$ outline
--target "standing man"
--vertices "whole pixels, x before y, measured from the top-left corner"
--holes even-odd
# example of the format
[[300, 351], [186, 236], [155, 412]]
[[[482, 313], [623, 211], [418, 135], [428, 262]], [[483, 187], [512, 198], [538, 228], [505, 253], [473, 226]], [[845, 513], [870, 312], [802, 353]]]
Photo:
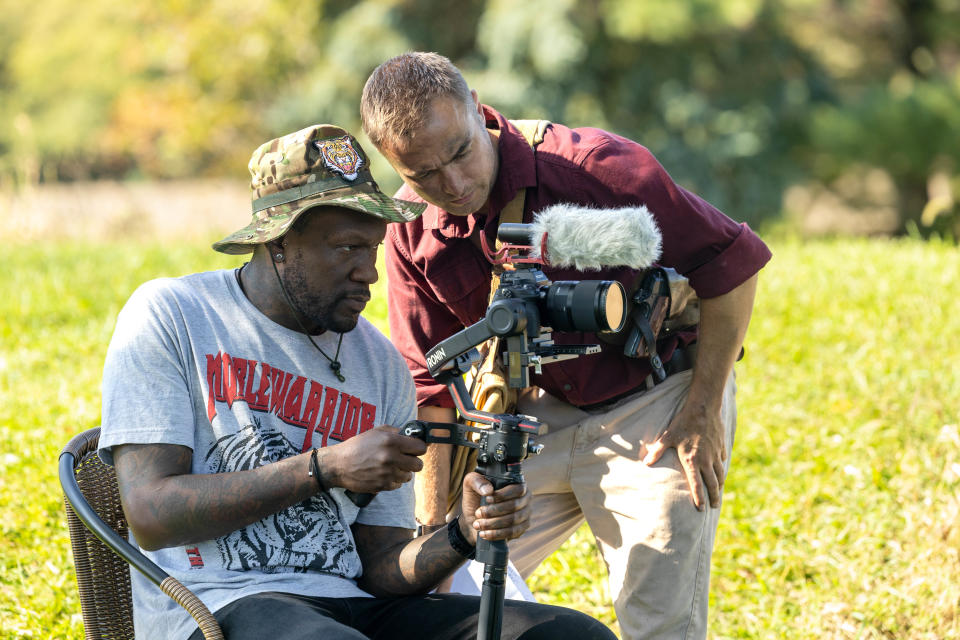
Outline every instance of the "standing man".
[[[649, 362], [624, 357], [620, 346], [604, 345], [600, 354], [547, 365], [520, 396], [518, 410], [548, 423], [544, 453], [523, 464], [533, 498], [531, 528], [522, 538], [511, 541], [511, 559], [526, 577], [586, 519], [595, 535], [609, 571], [610, 590], [624, 638], [705, 638], [710, 560], [735, 424], [733, 365], [740, 352], [752, 309], [758, 272], [771, 256], [765, 244], [744, 224], [738, 224], [689, 191], [677, 186], [648, 150], [637, 143], [599, 129], [549, 125], [535, 150], [507, 118], [482, 103], [449, 60], [434, 53], [409, 53], [386, 61], [372, 73], [364, 89], [361, 107], [364, 131], [405, 181], [397, 197], [429, 204], [423, 216], [409, 225], [389, 225], [386, 251], [391, 335], [414, 374], [421, 419], [450, 422], [455, 415], [449, 395], [428, 373], [423, 354], [432, 346], [483, 316], [490, 292], [491, 268], [479, 247], [480, 233], [492, 244], [501, 212], [520, 190], [525, 190], [524, 222], [549, 205], [560, 203], [606, 208], [646, 206], [662, 232], [662, 264], [686, 276], [702, 300], [699, 330], [663, 339], [657, 347], [670, 375], [661, 384], [648, 389]], [[431, 445], [419, 483], [418, 521], [427, 529], [444, 527], [451, 449]], [[588, 273], [546, 268], [550, 280], [594, 278], [618, 279], [632, 292], [640, 273], [623, 268]], [[573, 342], [595, 342], [594, 336], [578, 334]]]
[[[214, 614], [230, 640], [472, 638], [477, 630], [479, 598], [424, 595], [472, 555], [477, 538], [510, 539], [526, 530], [528, 510], [523, 484], [496, 490], [478, 473], [465, 478], [461, 517], [444, 530], [414, 539], [412, 474], [420, 469], [425, 443], [399, 434], [396, 428], [415, 417], [414, 387], [404, 362], [388, 340], [360, 316], [377, 278], [376, 257], [388, 221], [401, 223], [418, 217], [424, 206], [382, 195], [370, 173], [367, 157], [351, 135], [335, 126], [316, 125], [263, 144], [251, 158], [254, 220], [213, 247], [228, 254], [254, 253], [250, 261], [239, 268], [150, 281], [136, 291], [120, 313], [104, 366], [101, 454], [115, 465], [121, 500], [134, 540], [155, 563], [196, 593]], [[556, 607], [509, 601], [504, 609], [503, 638], [613, 638], [608, 628], [584, 615]], [[133, 572], [134, 618], [137, 638], [171, 640], [202, 637], [186, 613]], [[366, 505], [347, 491], [378, 494]], [[481, 508], [481, 495], [492, 500]]]

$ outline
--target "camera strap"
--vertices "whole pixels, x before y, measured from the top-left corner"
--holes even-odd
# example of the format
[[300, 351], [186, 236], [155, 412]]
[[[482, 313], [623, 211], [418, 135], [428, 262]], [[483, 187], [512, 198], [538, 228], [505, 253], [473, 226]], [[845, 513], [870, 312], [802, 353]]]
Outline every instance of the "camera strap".
[[657, 338], [665, 319], [669, 316], [671, 303], [670, 290], [667, 274], [661, 267], [649, 269], [632, 297], [632, 306], [629, 316], [630, 331], [623, 351], [625, 356], [633, 358], [646, 357], [649, 361], [653, 375], [657, 382], [662, 382], [667, 376], [663, 363], [657, 351]]

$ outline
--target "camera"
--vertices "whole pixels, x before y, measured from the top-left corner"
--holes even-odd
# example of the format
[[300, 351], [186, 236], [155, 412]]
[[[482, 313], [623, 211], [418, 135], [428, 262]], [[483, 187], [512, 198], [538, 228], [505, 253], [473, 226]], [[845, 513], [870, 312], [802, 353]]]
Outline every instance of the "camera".
[[[622, 286], [618, 281], [594, 280], [548, 282], [542, 271], [536, 268], [536, 263], [517, 261], [513, 271], [507, 270], [501, 275], [499, 287], [487, 312], [487, 322], [493, 322], [500, 315], [500, 308], [516, 308], [515, 301], [522, 300], [526, 307], [524, 315], [529, 319], [535, 317], [534, 326], [542, 324], [558, 331], [618, 331], [624, 323], [626, 297]], [[498, 230], [498, 238], [511, 246], [524, 247], [521, 243], [530, 237], [529, 224], [502, 224]]]
[[530, 224], [503, 223], [498, 229], [498, 239], [503, 243], [501, 248], [491, 259], [501, 271], [498, 285], [483, 319], [433, 347], [426, 355], [426, 362], [431, 375], [440, 382], [447, 384], [464, 373], [478, 358], [475, 348], [490, 338], [499, 337], [506, 343], [502, 357], [510, 387], [520, 388], [529, 386], [529, 368], [533, 367], [539, 374], [542, 364], [599, 352], [599, 345], [555, 345], [551, 338], [552, 331], [615, 332], [623, 328], [627, 315], [627, 299], [623, 286], [616, 280], [550, 281], [539, 267], [543, 260], [530, 256]]

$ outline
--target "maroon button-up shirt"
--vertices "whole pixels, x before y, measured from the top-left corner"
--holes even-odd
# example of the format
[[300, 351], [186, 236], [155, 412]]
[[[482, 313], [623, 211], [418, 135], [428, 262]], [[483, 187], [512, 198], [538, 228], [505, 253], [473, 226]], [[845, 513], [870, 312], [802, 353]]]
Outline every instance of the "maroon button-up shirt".
[[[485, 209], [468, 216], [453, 216], [431, 204], [416, 222], [389, 225], [385, 245], [391, 339], [405, 357], [415, 379], [419, 406], [453, 407], [447, 388], [437, 383], [427, 371], [424, 352], [483, 317], [489, 301], [492, 266], [468, 237], [481, 220], [488, 231], [495, 225], [502, 209], [521, 188], [527, 189], [523, 222], [531, 222], [534, 213], [559, 202], [606, 208], [645, 205], [654, 216], [662, 234], [661, 266], [671, 267], [687, 277], [701, 299], [725, 294], [754, 275], [772, 257], [766, 245], [744, 224], [738, 224], [694, 194], [676, 185], [647, 148], [627, 139], [595, 128], [572, 129], [552, 123], [535, 151], [503, 116], [485, 105], [487, 127], [499, 129], [499, 172]], [[648, 360], [623, 357], [622, 347], [605, 344], [589, 333], [553, 333], [556, 344], [601, 343], [601, 353], [544, 365], [542, 375], [531, 374], [531, 383], [574, 405], [585, 406], [619, 396], [639, 386], [651, 372]], [[617, 279], [631, 293], [641, 272], [625, 268], [586, 272], [545, 267], [543, 271], [550, 280]], [[663, 339], [657, 349], [667, 362], [680, 340], [693, 340], [694, 334]], [[406, 200], [423, 201], [405, 184], [395, 196]]]

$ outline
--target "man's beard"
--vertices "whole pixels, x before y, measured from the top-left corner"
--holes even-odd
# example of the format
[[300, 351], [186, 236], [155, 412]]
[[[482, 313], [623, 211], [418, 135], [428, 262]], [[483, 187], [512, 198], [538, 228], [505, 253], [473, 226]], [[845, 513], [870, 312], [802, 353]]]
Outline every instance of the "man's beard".
[[346, 294], [334, 295], [326, 295], [310, 294], [303, 271], [287, 269], [284, 283], [293, 306], [293, 312], [299, 316], [305, 327], [312, 335], [327, 330], [339, 333], [349, 332], [357, 326], [358, 318], [348, 314], [336, 314], [336, 305], [346, 298]]

